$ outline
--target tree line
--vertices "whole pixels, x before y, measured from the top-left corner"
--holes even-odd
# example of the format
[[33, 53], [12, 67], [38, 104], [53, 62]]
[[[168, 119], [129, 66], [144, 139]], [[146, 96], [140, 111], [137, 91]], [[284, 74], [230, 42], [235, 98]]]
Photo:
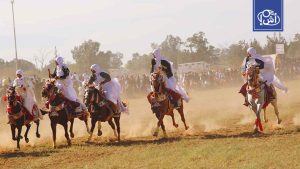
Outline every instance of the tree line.
[[[284, 57], [293, 58], [300, 58], [300, 34], [295, 34], [292, 40], [287, 41], [280, 33], [275, 33], [271, 36], [266, 36], [266, 44], [262, 45], [255, 38], [249, 41], [241, 40], [224, 48], [218, 48], [210, 44], [204, 32], [198, 32], [183, 40], [178, 36], [167, 35], [164, 41], [160, 43], [151, 43], [150, 45], [152, 49], [159, 47], [163, 55], [168, 57], [174, 64], [174, 67], [177, 68], [178, 64], [192, 62], [204, 61], [213, 64], [219, 64], [229, 66], [235, 68], [239, 68], [242, 61], [246, 54], [247, 48], [251, 46], [256, 48], [257, 52], [261, 54], [274, 54], [276, 44], [284, 44], [285, 52], [286, 53]], [[124, 56], [121, 52], [102, 51], [100, 42], [88, 40], [77, 46], [75, 46], [71, 51], [75, 63], [69, 65], [72, 72], [82, 73], [88, 71], [91, 64], [99, 64], [106, 70], [113, 69], [117, 69], [123, 66], [132, 72], [145, 73], [149, 72], [150, 65], [152, 56], [151, 52], [144, 54], [136, 53], [132, 54], [132, 58], [126, 63], [121, 62]], [[38, 66], [38, 62], [35, 64], [25, 60], [19, 60], [20, 69], [21, 68], [30, 73], [41, 74], [47, 73], [48, 68], [55, 68], [54, 61], [53, 59], [47, 64], [41, 62], [45, 56], [41, 54], [34, 57], [38, 59], [39, 63], [43, 63], [42, 66]], [[0, 59], [0, 65], [3, 70], [14, 70], [15, 66], [15, 60], [6, 63], [3, 59]], [[0, 76], [4, 76], [2, 72]]]

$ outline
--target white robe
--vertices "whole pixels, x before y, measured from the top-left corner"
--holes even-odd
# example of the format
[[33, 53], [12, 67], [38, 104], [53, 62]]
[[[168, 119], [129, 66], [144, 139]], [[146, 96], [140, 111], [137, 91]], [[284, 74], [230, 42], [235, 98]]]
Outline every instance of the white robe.
[[[255, 59], [258, 59], [264, 62], [264, 67], [260, 72], [261, 77], [263, 81], [266, 81], [267, 85], [271, 85], [272, 84], [279, 89], [287, 93], [288, 89], [278, 78], [275, 74], [275, 65], [276, 55], [264, 55], [262, 56], [257, 54], [253, 56], [252, 55], [249, 59], [249, 62], [255, 62]], [[246, 63], [246, 58], [245, 58], [242, 65], [244, 70], [245, 71], [244, 67]]]

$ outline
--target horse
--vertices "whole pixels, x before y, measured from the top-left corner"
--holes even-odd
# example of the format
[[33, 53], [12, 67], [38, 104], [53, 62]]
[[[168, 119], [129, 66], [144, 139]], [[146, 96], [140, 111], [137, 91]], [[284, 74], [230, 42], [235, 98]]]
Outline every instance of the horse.
[[[23, 137], [21, 136], [22, 128], [25, 124], [26, 130], [24, 135], [25, 139], [26, 144], [27, 143], [29, 142], [28, 133], [31, 127], [30, 123], [34, 120], [33, 118], [25, 108], [22, 104], [20, 96], [17, 96], [16, 92], [14, 87], [9, 87], [11, 88], [7, 89], [6, 95], [3, 100], [8, 102], [7, 112], [8, 112], [9, 123], [11, 127], [12, 140], [17, 141], [17, 148], [20, 149], [20, 141]], [[39, 129], [39, 119], [34, 122], [37, 124], [36, 137], [40, 138]], [[17, 138], [16, 135], [16, 128], [17, 130]]]
[[[70, 132], [71, 138], [74, 138], [73, 128], [74, 120], [75, 117], [72, 112], [69, 112], [68, 101], [59, 91], [58, 93], [58, 89], [55, 85], [55, 81], [52, 81], [48, 80], [43, 88], [42, 93], [42, 97], [46, 98], [48, 99], [47, 104], [49, 104], [49, 110], [41, 110], [44, 114], [48, 113], [49, 114], [49, 118], [51, 122], [51, 126], [53, 137], [53, 147], [56, 148], [56, 128], [57, 124], [59, 124], [63, 126], [65, 131], [65, 137], [67, 140], [68, 146], [71, 146], [71, 140], [69, 136], [68, 129], [68, 122], [72, 123], [71, 124], [69, 132]], [[82, 113], [79, 115], [79, 119], [84, 121], [88, 132], [89, 132], [88, 122], [87, 121], [88, 117], [88, 113]]]
[[[151, 84], [154, 90], [154, 91], [150, 93], [147, 97], [148, 100], [152, 107], [152, 110], [155, 114], [158, 120], [157, 126], [153, 135], [154, 136], [158, 136], [159, 131], [159, 127], [161, 127], [163, 131], [164, 136], [167, 137], [165, 126], [163, 122], [164, 116], [168, 115], [172, 117], [173, 126], [177, 128], [178, 128], [178, 124], [175, 122], [174, 115], [174, 109], [176, 109], [180, 115], [182, 121], [185, 127], [185, 130], [188, 130], [189, 126], [186, 123], [183, 108], [183, 104], [181, 104], [178, 108], [174, 108], [174, 104], [171, 102], [170, 95], [165, 87], [165, 85], [163, 81], [163, 76], [159, 73], [152, 73], [151, 76]], [[181, 103], [183, 103], [182, 100], [181, 98]]]
[[247, 89], [247, 98], [249, 105], [249, 106], [256, 116], [255, 127], [254, 132], [257, 133], [263, 132], [263, 128], [261, 122], [260, 114], [262, 109], [266, 102], [266, 95], [265, 82], [262, 81], [259, 76], [260, 72], [258, 68], [257, 69], [256, 64], [249, 64], [246, 71]]
[[[84, 102], [88, 108], [88, 109], [90, 113], [91, 120], [91, 124], [90, 137], [88, 138], [88, 142], [90, 142], [92, 138], [96, 123], [98, 122], [98, 136], [102, 136], [101, 126], [101, 122], [105, 122], [107, 121], [113, 130], [115, 138], [116, 136], [118, 140], [119, 143], [120, 141], [120, 120], [121, 114], [119, 110], [116, 111], [118, 112], [113, 112], [113, 116], [109, 117], [111, 114], [113, 110], [109, 105], [102, 90], [99, 90], [94, 87], [88, 87], [85, 92], [84, 98]], [[117, 126], [117, 130], [116, 132], [116, 128]]]

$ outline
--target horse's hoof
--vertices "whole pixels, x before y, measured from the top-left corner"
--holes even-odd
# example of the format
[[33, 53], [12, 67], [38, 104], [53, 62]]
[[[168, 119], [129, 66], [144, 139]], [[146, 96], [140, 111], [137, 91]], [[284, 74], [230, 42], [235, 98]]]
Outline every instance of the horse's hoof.
[[178, 124], [174, 124], [174, 127], [177, 128], [180, 126]]
[[68, 146], [71, 146], [72, 145], [71, 140], [68, 140]]
[[157, 137], [158, 136], [158, 132], [156, 132], [152, 135], [155, 137]]
[[282, 120], [280, 118], [278, 121], [278, 124], [281, 124]]
[[27, 138], [25, 138], [25, 142], [28, 143], [29, 141], [29, 139]]
[[11, 139], [15, 141], [18, 139], [14, 137]]
[[188, 130], [189, 128], [189, 126], [187, 126], [186, 125], [185, 130]]
[[70, 133], [71, 138], [74, 138], [74, 133]]
[[20, 136], [19, 138], [20, 140], [23, 139], [23, 136]]
[[39, 138], [40, 138], [40, 134], [38, 133], [36, 133], [36, 137]]
[[99, 130], [97, 135], [100, 136], [102, 136], [102, 132], [103, 131]]

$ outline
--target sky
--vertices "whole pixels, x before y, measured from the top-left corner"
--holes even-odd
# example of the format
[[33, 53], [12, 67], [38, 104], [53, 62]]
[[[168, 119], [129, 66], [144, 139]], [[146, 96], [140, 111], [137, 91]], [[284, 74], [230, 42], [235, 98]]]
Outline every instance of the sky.
[[[158, 43], [162, 42], [168, 34], [179, 36], [183, 40], [197, 32], [204, 31], [210, 44], [219, 47], [227, 47], [232, 43], [242, 40], [248, 41], [256, 37], [264, 45], [266, 35], [271, 35], [274, 33], [259, 32], [257, 33], [252, 31], [252, 0], [15, 0], [14, 4], [17, 40], [18, 57], [33, 62], [35, 56], [41, 53], [41, 51], [48, 51], [50, 59], [54, 57], [54, 46], [56, 46], [59, 54], [64, 57], [69, 62], [73, 62], [71, 51], [74, 47], [89, 39], [100, 42], [102, 51], [110, 50], [114, 52], [119, 52], [123, 53], [125, 62], [131, 58], [132, 54], [137, 52], [142, 54], [151, 52], [150, 44], [153, 42]], [[9, 61], [15, 57], [13, 36], [12, 13], [10, 0], [0, 0], [0, 58]], [[292, 39], [295, 33], [300, 33], [300, 18], [297, 12], [300, 8], [300, 0], [284, 0], [284, 32], [282, 33], [288, 40]]]

